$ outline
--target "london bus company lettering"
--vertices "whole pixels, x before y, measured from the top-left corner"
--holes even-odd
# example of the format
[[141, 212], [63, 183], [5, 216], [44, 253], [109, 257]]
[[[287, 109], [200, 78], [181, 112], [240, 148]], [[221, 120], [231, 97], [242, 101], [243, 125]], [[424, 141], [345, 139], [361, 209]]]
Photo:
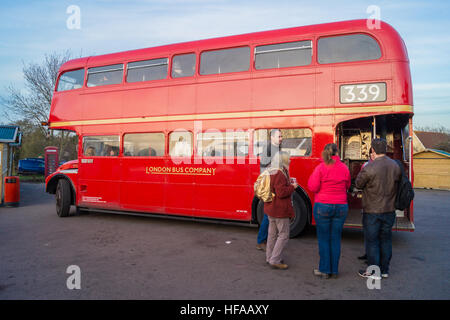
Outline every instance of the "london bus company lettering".
[[216, 168], [193, 167], [174, 167], [176, 166], [168, 167], [155, 167], [151, 166], [149, 167], [145, 167], [145, 173], [148, 174], [179, 174], [184, 175], [182, 174], [189, 175], [205, 175], [214, 176], [216, 171]]

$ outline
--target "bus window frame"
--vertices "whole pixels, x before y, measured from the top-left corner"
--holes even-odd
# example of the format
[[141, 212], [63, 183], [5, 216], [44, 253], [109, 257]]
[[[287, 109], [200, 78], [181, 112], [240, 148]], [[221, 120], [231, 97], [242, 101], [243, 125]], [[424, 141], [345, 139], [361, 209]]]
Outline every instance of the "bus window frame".
[[[186, 130], [182, 129], [184, 130], [174, 130], [168, 131], [167, 135], [166, 146], [167, 157], [172, 158], [181, 159], [188, 158], [192, 159], [191, 158], [195, 157], [196, 152], [196, 145], [197, 141], [196, 140], [196, 136], [194, 132], [194, 130]], [[191, 135], [191, 155], [189, 156], [175, 156], [170, 154], [170, 137], [172, 133], [176, 133], [178, 132], [189, 132]]]
[[[337, 65], [355, 64], [362, 63], [364, 64], [369, 63], [375, 63], [385, 59], [385, 51], [383, 46], [381, 42], [376, 36], [370, 33], [366, 32], [349, 32], [351, 33], [330, 34], [317, 36], [315, 43], [315, 49], [316, 55], [315, 60], [316, 64], [320, 67], [332, 66]], [[323, 38], [354, 35], [359, 35], [357, 34], [362, 34], [368, 36], [377, 42], [380, 49], [380, 57], [377, 59], [365, 60], [349, 61], [345, 62], [321, 63], [318, 60], [318, 44], [320, 39]]]
[[[248, 151], [246, 155], [239, 155], [227, 156], [226, 153], [219, 156], [205, 156], [202, 154], [198, 155], [199, 146], [198, 142], [199, 142], [198, 138], [200, 134], [209, 133], [208, 129], [201, 131], [196, 132], [195, 139], [195, 152], [194, 156], [197, 158], [211, 158], [218, 159], [216, 158], [229, 159], [246, 159], [250, 157], [251, 156], [250, 152], [251, 144], [252, 143], [250, 138], [252, 133], [250, 129], [242, 129], [238, 128], [239, 131], [236, 131], [236, 129], [233, 129], [233, 132], [238, 132], [242, 132], [247, 134], [247, 143]], [[228, 128], [226, 129], [217, 129], [217, 132], [220, 132], [226, 140], [227, 129], [228, 130], [232, 129], [233, 128]], [[200, 141], [203, 141], [203, 136], [202, 138]]]
[[[199, 70], [200, 62], [199, 64], [200, 57], [199, 53], [196, 51], [191, 51], [187, 52], [179, 53], [174, 53], [169, 56], [169, 60], [168, 71], [169, 76], [168, 79], [177, 81], [177, 80], [192, 79], [199, 76]], [[195, 62], [194, 71], [193, 75], [189, 76], [181, 77], [174, 77], [172, 76], [172, 72], [173, 58], [177, 56], [185, 55], [189, 55], [187, 54], [194, 54], [195, 56]]]
[[[78, 90], [82, 89], [86, 87], [87, 75], [87, 69], [86, 67], [83, 67], [79, 68], [69, 69], [62, 71], [58, 74], [57, 81], [55, 82], [54, 93], [68, 92], [69, 91]], [[80, 70], [83, 69], [84, 71], [83, 83], [81, 87], [79, 88], [67, 90], [59, 91], [57, 90], [61, 76], [66, 73], [69, 72]]]
[[[314, 58], [316, 50], [314, 50], [315, 48], [315, 41], [314, 37], [311, 37], [303, 40], [295, 39], [288, 39], [282, 42], [275, 42], [277, 43], [270, 42], [252, 43], [253, 54], [252, 57], [252, 71], [255, 72], [259, 72], [279, 70], [288, 70], [296, 68], [310, 67], [316, 64], [316, 59]], [[308, 65], [296, 66], [283, 67], [277, 68], [272, 68], [256, 69], [255, 63], [256, 59], [256, 48], [261, 46], [274, 45], [278, 45], [288, 43], [296, 42], [300, 42], [302, 41], [311, 41], [311, 61]]]
[[[247, 42], [247, 43], [236, 45], [231, 47], [227, 47], [211, 48], [201, 49], [198, 53], [198, 69], [196, 75], [201, 78], [211, 77], [215, 77], [215, 78], [219, 77], [239, 75], [241, 74], [253, 72], [253, 64], [254, 64], [252, 52], [253, 46], [252, 44]], [[222, 73], [204, 74], [200, 74], [201, 62], [201, 55], [206, 52], [210, 52], [223, 50], [232, 49], [244, 48], [249, 47], [249, 66], [247, 70]]]
[[[86, 134], [80, 135], [81, 139], [81, 156], [84, 158], [117, 158], [121, 157], [122, 153], [121, 145], [122, 143], [122, 135], [117, 133], [116, 134], [110, 133], [103, 133], [99, 134], [97, 133], [95, 134]], [[119, 146], [119, 152], [117, 155], [113, 156], [101, 156], [103, 155], [87, 156], [85, 155], [84, 144], [84, 138], [87, 137], [93, 137], [96, 136], [117, 136], [119, 139], [119, 143], [118, 148]]]
[[[111, 64], [106, 65], [94, 66], [86, 66], [85, 77], [85, 87], [89, 89], [97, 89], [106, 87], [107, 88], [115, 87], [119, 86], [123, 86], [124, 82], [124, 78], [126, 62], [122, 61], [112, 64], [113, 65], [123, 64], [122, 65], [122, 69], [118, 69], [106, 70], [106, 72], [117, 71], [122, 70], [122, 79], [120, 83], [108, 84], [102, 85], [88, 86], [89, 70], [89, 69], [93, 68], [106, 67], [111, 65]], [[92, 73], [94, 74], [103, 72], [105, 71], [99, 71]]]
[[[147, 132], [149, 131], [129, 132], [124, 132], [121, 134], [122, 140], [120, 147], [121, 147], [120, 151], [120, 155], [124, 158], [129, 159], [159, 159], [167, 157], [168, 153], [167, 146], [168, 148], [168, 135], [166, 131], [164, 130], [160, 130], [162, 131], [155, 131]], [[128, 156], [124, 154], [125, 146], [125, 135], [128, 134], [150, 134], [153, 133], [160, 133], [164, 134], [164, 154], [161, 156]]]
[[[255, 147], [254, 142], [256, 141], [255, 138], [255, 132], [259, 130], [266, 130], [270, 131], [276, 129], [282, 130], [297, 129], [309, 129], [311, 132], [311, 151], [309, 155], [303, 155], [305, 156], [297, 155], [290, 155], [290, 158], [301, 158], [299, 159], [308, 158], [312, 158], [313, 156], [314, 144], [314, 131], [311, 127], [307, 126], [303, 127], [273, 127], [269, 128], [265, 127], [257, 127], [252, 129], [251, 136], [252, 141], [251, 142], [251, 148], [252, 156], [258, 159], [260, 159], [260, 155], [259, 157], [255, 152]], [[282, 149], [281, 151], [286, 151]]]
[[[141, 60], [128, 60], [124, 63], [123, 84], [127, 84], [127, 85], [139, 83], [146, 83], [158, 81], [162, 81], [171, 79], [170, 74], [171, 61], [172, 57], [168, 55], [168, 56], [160, 58], [149, 58]], [[167, 59], [167, 63], [165, 64], [160, 63], [162, 64], [147, 65], [135, 67], [131, 67], [132, 70], [151, 66], [167, 65], [167, 73], [165, 78], [142, 81], [137, 81], [131, 82], [127, 81], [127, 78], [129, 69], [129, 65], [130, 63], [146, 61], [154, 60], [158, 60], [156, 59]]]

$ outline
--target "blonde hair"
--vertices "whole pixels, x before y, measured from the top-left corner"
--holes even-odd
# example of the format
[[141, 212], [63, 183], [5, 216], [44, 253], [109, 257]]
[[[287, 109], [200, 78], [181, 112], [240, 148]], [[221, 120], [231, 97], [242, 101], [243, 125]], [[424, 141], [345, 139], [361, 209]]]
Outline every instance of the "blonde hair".
[[287, 169], [288, 169], [289, 165], [290, 154], [288, 152], [284, 151], [279, 151], [281, 152], [276, 153], [274, 157], [272, 159], [270, 167], [273, 168], [282, 169], [283, 167]]

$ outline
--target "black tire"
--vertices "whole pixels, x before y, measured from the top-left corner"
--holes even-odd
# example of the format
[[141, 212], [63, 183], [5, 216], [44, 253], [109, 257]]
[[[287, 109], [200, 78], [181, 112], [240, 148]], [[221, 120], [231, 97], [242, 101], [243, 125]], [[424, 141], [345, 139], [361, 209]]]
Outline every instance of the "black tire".
[[263, 221], [264, 211], [264, 202], [261, 200], [259, 200], [257, 207], [257, 214], [256, 216], [258, 224], [261, 225], [262, 219]]
[[85, 209], [81, 208], [77, 206], [76, 209], [76, 215], [84, 215], [89, 214], [89, 211]]
[[59, 217], [65, 217], [69, 216], [71, 203], [71, 191], [70, 186], [68, 181], [64, 179], [60, 179], [58, 182], [55, 195], [56, 201], [56, 210]]
[[308, 220], [308, 208], [303, 198], [298, 194], [295, 191], [292, 196], [292, 199], [294, 210], [295, 215], [293, 219], [291, 219], [290, 230], [290, 237], [292, 238], [296, 237], [301, 234], [304, 230], [307, 224]]
[[[308, 210], [306, 204], [301, 196], [294, 192], [292, 196], [292, 199], [294, 210], [295, 215], [293, 219], [291, 219], [290, 228], [290, 238], [294, 238], [301, 234], [305, 228], [307, 224], [308, 218]], [[264, 213], [264, 201], [260, 200], [257, 207], [257, 220], [260, 226], [262, 221]]]

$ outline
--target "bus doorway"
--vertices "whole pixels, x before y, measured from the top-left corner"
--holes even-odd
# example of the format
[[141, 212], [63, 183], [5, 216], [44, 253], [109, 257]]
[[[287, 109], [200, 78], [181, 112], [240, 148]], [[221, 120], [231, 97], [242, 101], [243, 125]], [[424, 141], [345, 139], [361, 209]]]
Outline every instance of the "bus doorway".
[[[336, 128], [336, 142], [339, 148], [341, 160], [349, 167], [352, 184], [348, 193], [349, 213], [345, 223], [345, 227], [362, 227], [362, 193], [355, 189], [355, 181], [358, 174], [365, 164], [369, 162], [369, 156], [371, 140], [375, 138], [384, 138], [387, 142], [387, 156], [394, 160], [398, 160], [403, 166], [406, 175], [412, 178], [409, 174], [411, 159], [409, 150], [410, 146], [409, 137], [410, 120], [408, 114], [392, 114], [388, 115], [383, 115], [359, 118], [341, 122]], [[403, 211], [396, 210], [396, 220], [393, 230], [414, 231], [412, 204], [411, 208]]]

